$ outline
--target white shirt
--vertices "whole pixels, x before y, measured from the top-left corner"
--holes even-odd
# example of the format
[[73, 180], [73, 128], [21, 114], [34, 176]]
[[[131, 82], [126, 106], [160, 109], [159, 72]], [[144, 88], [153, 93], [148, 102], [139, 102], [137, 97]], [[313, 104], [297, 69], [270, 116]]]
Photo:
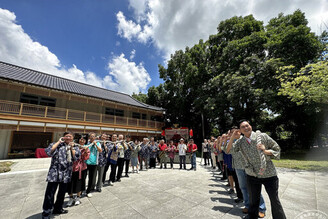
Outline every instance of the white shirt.
[[251, 139], [246, 137], [245, 136], [246, 141], [250, 144], [251, 143]]
[[178, 144], [179, 154], [181, 156], [186, 155], [187, 146], [184, 144]]

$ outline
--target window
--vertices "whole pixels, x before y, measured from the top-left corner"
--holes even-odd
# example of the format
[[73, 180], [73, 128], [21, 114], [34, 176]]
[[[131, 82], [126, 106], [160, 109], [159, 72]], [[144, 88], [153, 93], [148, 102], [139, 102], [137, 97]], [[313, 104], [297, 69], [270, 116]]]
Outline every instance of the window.
[[150, 120], [151, 119], [153, 121], [163, 121], [164, 118], [161, 116], [151, 116]]
[[132, 114], [132, 118], [139, 119], [140, 119], [140, 113], [133, 112]]
[[105, 114], [119, 116], [124, 117], [124, 110], [110, 108], [106, 108], [105, 110]]
[[115, 115], [118, 116], [119, 116], [123, 117], [124, 115], [124, 110], [122, 110], [116, 109], [115, 111]]
[[145, 120], [147, 119], [147, 115], [146, 114], [142, 114], [142, 119]]
[[106, 114], [111, 115], [115, 115], [115, 109], [110, 108], [106, 108], [105, 113]]
[[22, 93], [21, 92], [20, 102], [25, 103], [40, 105], [47, 106], [55, 107], [56, 105], [56, 99], [47, 97], [43, 97], [30, 94]]

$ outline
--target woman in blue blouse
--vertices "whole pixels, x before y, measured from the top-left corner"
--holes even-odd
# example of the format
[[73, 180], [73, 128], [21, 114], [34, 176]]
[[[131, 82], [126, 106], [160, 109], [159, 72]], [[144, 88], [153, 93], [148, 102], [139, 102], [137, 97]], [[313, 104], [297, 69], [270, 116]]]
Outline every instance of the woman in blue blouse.
[[92, 197], [91, 191], [94, 190], [95, 185], [96, 181], [97, 167], [99, 160], [99, 153], [103, 152], [102, 151], [101, 146], [98, 141], [97, 143], [95, 140], [96, 140], [96, 134], [92, 132], [90, 133], [89, 134], [89, 141], [87, 145], [89, 147], [90, 153], [89, 159], [86, 161], [87, 165], [88, 175], [88, 187], [86, 191], [87, 197]]

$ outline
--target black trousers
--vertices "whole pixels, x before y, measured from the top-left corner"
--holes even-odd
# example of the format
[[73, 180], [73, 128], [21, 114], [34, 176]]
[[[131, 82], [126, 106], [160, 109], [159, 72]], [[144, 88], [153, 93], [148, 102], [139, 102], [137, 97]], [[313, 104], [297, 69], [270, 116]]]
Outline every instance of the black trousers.
[[222, 178], [224, 179], [227, 179], [228, 177], [227, 169], [227, 165], [223, 165], [222, 169], [223, 168]]
[[[43, 214], [50, 214], [53, 207], [55, 211], [60, 211], [63, 207], [64, 200], [66, 191], [67, 191], [67, 183], [59, 182], [48, 182], [44, 198], [43, 207]], [[58, 187], [59, 185], [59, 189], [57, 195], [55, 205], [54, 202], [54, 196]]]
[[108, 161], [105, 166], [104, 173], [103, 171], [102, 183], [104, 184], [105, 183], [106, 175], [110, 165]]
[[182, 169], [182, 165], [183, 163], [183, 168], [186, 169], [186, 156], [184, 155], [179, 155], [180, 165], [180, 169]]
[[114, 182], [115, 182], [116, 170], [117, 164], [109, 164], [111, 165], [111, 169], [109, 181]]
[[149, 164], [150, 168], [156, 168], [156, 158], [150, 158]]
[[131, 159], [124, 159], [125, 167], [125, 175], [128, 175], [130, 160]]
[[259, 178], [247, 175], [247, 187], [249, 195], [249, 208], [248, 215], [250, 219], [257, 219], [258, 217], [259, 207], [258, 207], [260, 203], [260, 197], [262, 185], [264, 185], [266, 191], [269, 197], [271, 205], [272, 215], [273, 219], [286, 219], [286, 217], [278, 196], [279, 180], [277, 176], [275, 176], [267, 178]]
[[171, 168], [173, 168], [174, 158], [170, 158], [170, 164]]
[[216, 161], [216, 165], [218, 168], [219, 170], [220, 168], [219, 161], [218, 160], [218, 156], [216, 155], [215, 157]]
[[93, 190], [94, 190], [95, 185], [96, 181], [97, 167], [97, 165], [87, 165], [88, 175], [88, 186], [86, 192], [87, 194], [91, 192]]
[[235, 169], [234, 171], [233, 169], [232, 174], [235, 185], [235, 187], [237, 194], [237, 198], [242, 199], [243, 199], [243, 195], [239, 185], [238, 179], [236, 173]]
[[209, 152], [203, 152], [204, 159], [205, 165], [210, 165], [209, 156]]
[[218, 164], [217, 162], [219, 170], [222, 172], [224, 172], [223, 163], [223, 161], [218, 161]]
[[117, 175], [116, 177], [118, 181], [120, 178], [121, 178], [124, 166], [124, 158], [118, 158], [117, 163]]

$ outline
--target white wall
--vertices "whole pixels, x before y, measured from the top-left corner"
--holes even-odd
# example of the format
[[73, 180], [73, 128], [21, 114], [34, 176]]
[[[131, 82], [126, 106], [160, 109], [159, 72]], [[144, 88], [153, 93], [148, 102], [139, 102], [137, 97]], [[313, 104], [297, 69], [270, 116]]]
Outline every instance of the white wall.
[[11, 134], [12, 130], [0, 129], [0, 159], [6, 159], [8, 157], [8, 153], [10, 141]]

